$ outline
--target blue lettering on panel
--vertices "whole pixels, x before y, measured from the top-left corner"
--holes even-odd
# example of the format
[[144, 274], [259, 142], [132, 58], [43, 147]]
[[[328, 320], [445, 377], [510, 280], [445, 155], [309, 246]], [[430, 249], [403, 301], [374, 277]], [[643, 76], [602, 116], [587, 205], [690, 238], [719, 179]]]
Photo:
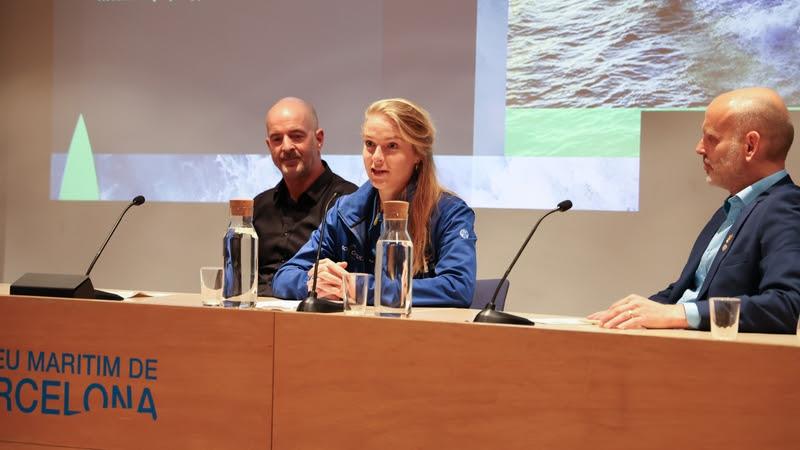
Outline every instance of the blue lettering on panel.
[[57, 400], [60, 398], [59, 395], [48, 392], [50, 387], [60, 387], [62, 382], [55, 380], [42, 380], [42, 407], [41, 409], [42, 413], [50, 415], [56, 415], [60, 414], [60, 409], [48, 408], [48, 400]]
[[70, 410], [70, 383], [65, 381], [64, 386], [64, 415], [68, 416], [78, 414], [80, 413], [80, 411], [74, 410]]
[[84, 393], [84, 411], [90, 411], [89, 400], [90, 395], [93, 390], [97, 390], [101, 393], [103, 401], [102, 404], [103, 409], [108, 408], [108, 394], [104, 386], [98, 383], [91, 383], [86, 389]]
[[120, 357], [113, 357], [113, 364], [111, 358], [104, 356], [103, 359], [103, 375], [111, 377], [120, 377]]
[[0, 349], [0, 369], [5, 369], [14, 370], [18, 369], [19, 365], [19, 350], [17, 350], [12, 353], [12, 350], [8, 349]]
[[38, 405], [38, 400], [34, 400], [28, 408], [22, 404], [21, 395], [23, 385], [29, 384], [34, 392], [38, 392], [38, 388], [34, 380], [30, 378], [23, 378], [17, 385], [15, 391], [15, 401], [17, 408], [22, 412], [27, 414], [33, 412]]
[[0, 377], [0, 386], [5, 385], [5, 389], [0, 388], [0, 398], [6, 398], [6, 410], [10, 412], [11, 410], [11, 397], [12, 385], [9, 379], [4, 377]]
[[[95, 355], [89, 354], [82, 354], [82, 359], [86, 361], [86, 370], [85, 374], [87, 374], [87, 375], [92, 373], [92, 362], [96, 357]], [[99, 370], [96, 370], [97, 374], [99, 375]]]
[[44, 352], [40, 352], [34, 357], [35, 353], [29, 350], [28, 355], [28, 371], [42, 371], [44, 368]]
[[146, 367], [145, 372], [145, 378], [148, 380], [155, 380], [157, 379], [155, 374], [157, 361], [156, 359], [147, 359], [145, 366]]
[[145, 387], [142, 394], [137, 410], [138, 413], [149, 413], [154, 421], [157, 420], [157, 414], [155, 405], [153, 399], [152, 394], [149, 388]]
[[[0, 376], [0, 411], [4, 408], [9, 412], [17, 410], [24, 414], [39, 413], [45, 415], [58, 415], [71, 416], [90, 411], [93, 403], [96, 409], [101, 408], [124, 409], [133, 410], [133, 388], [136, 386], [97, 381], [90, 384], [82, 390], [82, 383], [73, 391], [75, 380], [71, 378], [59, 380], [57, 376], [49, 379], [25, 378], [18, 381], [8, 377]], [[0, 369], [19, 369], [20, 352], [24, 360], [27, 352], [27, 370], [33, 372], [85, 376], [95, 375], [99, 376], [136, 379], [157, 380], [158, 358], [129, 358], [128, 374], [122, 373], [123, 357], [76, 353], [21, 350], [11, 350], [0, 347]], [[136, 413], [150, 415], [153, 421], [157, 421], [158, 415], [151, 387], [144, 387], [137, 401]], [[96, 365], [92, 371], [92, 360]]]
[[112, 385], [112, 394], [111, 407], [116, 409], [119, 402], [121, 408], [131, 409], [132, 405], [132, 396], [131, 387], [129, 384], [126, 388], [126, 395], [127, 396], [123, 397], [120, 387], [116, 385]]
[[[7, 364], [8, 369], [13, 370], [17, 370], [19, 366], [19, 355], [20, 351], [17, 349], [15, 352], [15, 358], [11, 358], [11, 356], [9, 356], [9, 352], [7, 350], [7, 356], [8, 366]], [[14, 361], [13, 363], [10, 361]]]
[[50, 372], [53, 368], [56, 373], [60, 373], [59, 363], [55, 353], [51, 353], [48, 362], [46, 370], [48, 372]]
[[72, 374], [76, 373], [74, 365], [75, 358], [73, 354], [69, 353], [62, 353], [62, 369], [65, 374], [67, 371], [67, 367], [69, 367]]
[[129, 363], [129, 377], [134, 379], [141, 378], [143, 371], [143, 364], [141, 360], [137, 358], [130, 358]]

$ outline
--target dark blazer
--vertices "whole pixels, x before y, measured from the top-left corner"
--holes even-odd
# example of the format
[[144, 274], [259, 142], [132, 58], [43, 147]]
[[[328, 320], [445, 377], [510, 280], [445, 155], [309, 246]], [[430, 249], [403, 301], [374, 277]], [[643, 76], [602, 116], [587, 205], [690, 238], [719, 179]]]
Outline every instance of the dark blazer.
[[[713, 261], [703, 285], [698, 292], [697, 306], [701, 317], [700, 330], [710, 329], [709, 303], [707, 298], [721, 296], [741, 298], [739, 331], [770, 333], [795, 333], [800, 310], [800, 188], [787, 176], [760, 195], [743, 210], [729, 232]], [[694, 275], [704, 251], [725, 217], [724, 209], [720, 208], [715, 213], [700, 234], [692, 249], [688, 260], [678, 280], [650, 298], [660, 303], [675, 304], [687, 288], [694, 288]]]

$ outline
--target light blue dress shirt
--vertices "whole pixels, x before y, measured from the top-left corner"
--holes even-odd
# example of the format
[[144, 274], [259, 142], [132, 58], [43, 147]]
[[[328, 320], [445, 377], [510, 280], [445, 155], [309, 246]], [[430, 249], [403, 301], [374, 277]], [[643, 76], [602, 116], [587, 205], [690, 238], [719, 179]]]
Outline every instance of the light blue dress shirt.
[[726, 217], [709, 243], [702, 256], [695, 274], [695, 288], [686, 290], [677, 303], [682, 304], [684, 308], [689, 328], [694, 329], [699, 328], [701, 320], [696, 303], [698, 292], [703, 285], [711, 265], [725, 239], [732, 239], [728, 235], [732, 227], [746, 206], [753, 202], [758, 196], [771, 187], [778, 181], [787, 175], [786, 170], [781, 170], [768, 176], [745, 188], [736, 194], [728, 198], [724, 206]]

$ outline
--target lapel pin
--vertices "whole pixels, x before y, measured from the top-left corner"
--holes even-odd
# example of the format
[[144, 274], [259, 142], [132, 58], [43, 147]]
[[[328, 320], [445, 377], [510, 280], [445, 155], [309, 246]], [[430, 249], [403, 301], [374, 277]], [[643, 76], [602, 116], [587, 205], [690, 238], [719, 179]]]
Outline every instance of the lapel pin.
[[729, 234], [726, 238], [724, 243], [721, 249], [722, 252], [725, 252], [728, 248], [733, 238], [733, 234]]

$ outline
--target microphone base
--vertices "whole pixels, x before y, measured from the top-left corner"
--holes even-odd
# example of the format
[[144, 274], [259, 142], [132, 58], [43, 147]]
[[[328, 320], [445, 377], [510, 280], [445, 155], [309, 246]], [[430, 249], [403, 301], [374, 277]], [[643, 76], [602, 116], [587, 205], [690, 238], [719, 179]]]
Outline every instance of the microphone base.
[[117, 294], [105, 291], [95, 289], [94, 291], [95, 297], [93, 298], [100, 300], [122, 301], [124, 298]]
[[534, 326], [536, 323], [528, 319], [504, 312], [494, 310], [487, 305], [482, 311], [477, 314], [473, 322], [478, 323], [487, 323], [506, 324], [517, 325]]
[[337, 302], [325, 299], [320, 299], [315, 296], [317, 295], [310, 295], [306, 299], [300, 302], [297, 309], [298, 312], [330, 313], [343, 312], [343, 302]]
[[94, 289], [91, 281], [89, 277], [85, 275], [59, 274], [33, 273], [26, 273], [12, 284], [9, 291], [11, 295], [19, 295], [50, 297], [96, 299]]

